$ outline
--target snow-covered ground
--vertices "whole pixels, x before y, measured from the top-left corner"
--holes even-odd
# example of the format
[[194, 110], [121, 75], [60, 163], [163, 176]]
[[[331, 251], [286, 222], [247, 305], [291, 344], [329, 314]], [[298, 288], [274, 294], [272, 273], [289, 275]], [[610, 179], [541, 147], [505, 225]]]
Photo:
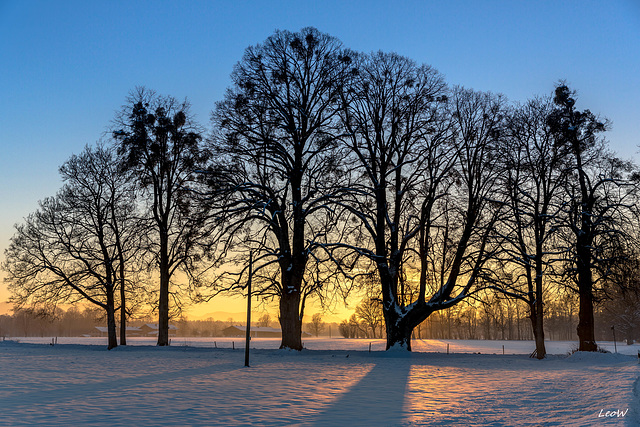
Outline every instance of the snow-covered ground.
[[0, 425], [197, 426], [289, 425], [312, 426], [392, 426], [396, 425], [539, 426], [640, 425], [638, 346], [618, 345], [618, 354], [567, 354], [574, 344], [548, 342], [548, 348], [555, 354], [541, 361], [527, 357], [532, 345], [528, 342], [498, 341], [415, 341], [413, 354], [378, 351], [383, 344], [377, 340], [305, 339], [306, 352], [276, 350], [279, 340], [257, 339], [252, 340], [251, 368], [244, 367], [243, 342], [239, 339], [209, 339], [173, 338], [171, 347], [156, 348], [151, 340], [133, 339], [130, 346], [107, 351], [105, 339], [58, 339], [58, 345], [48, 345], [52, 339], [21, 339], [0, 343]]
[[[535, 343], [531, 341], [487, 340], [413, 340], [412, 345], [415, 352], [465, 353], [500, 354], [529, 354], [535, 349]], [[312, 337], [303, 339], [304, 348], [311, 350], [339, 350], [368, 351], [371, 343], [371, 351], [383, 351], [385, 347], [385, 339], [355, 339]], [[244, 349], [244, 337], [225, 338], [221, 337], [204, 338], [184, 337], [173, 337], [170, 342], [174, 346], [180, 346], [212, 348], [229, 348]], [[107, 345], [107, 338], [71, 337], [54, 338], [50, 337], [15, 337], [10, 339], [15, 342], [38, 344], [49, 344], [55, 339], [58, 344]], [[547, 354], [558, 355], [567, 355], [578, 348], [577, 341], [546, 341]], [[620, 342], [598, 342], [598, 346], [607, 351], [636, 356], [640, 350], [640, 344], [627, 345]], [[252, 338], [251, 348], [262, 349], [278, 349], [280, 344], [280, 338]], [[132, 346], [154, 346], [157, 338], [149, 338], [129, 337], [128, 344]]]

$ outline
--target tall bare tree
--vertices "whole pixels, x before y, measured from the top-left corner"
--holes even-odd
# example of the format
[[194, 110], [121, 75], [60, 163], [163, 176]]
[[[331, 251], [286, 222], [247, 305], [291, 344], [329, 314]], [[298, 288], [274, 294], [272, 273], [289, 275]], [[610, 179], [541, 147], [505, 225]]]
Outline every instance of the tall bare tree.
[[332, 213], [326, 206], [340, 174], [337, 148], [336, 103], [345, 78], [351, 69], [351, 59], [338, 40], [310, 27], [297, 32], [278, 31], [261, 44], [247, 48], [243, 58], [236, 66], [231, 76], [233, 84], [212, 114], [214, 133], [211, 143], [216, 162], [211, 169], [212, 198], [219, 201], [220, 216], [225, 218], [225, 233], [238, 263], [244, 264], [239, 272], [231, 272], [229, 284], [220, 286], [218, 291], [244, 287], [248, 254], [254, 252], [254, 283], [260, 295], [279, 300], [279, 320], [283, 331], [281, 347], [302, 350], [301, 336], [305, 302], [308, 297], [318, 296], [324, 283], [324, 273], [330, 273], [324, 268], [318, 246], [326, 241]]
[[554, 109], [551, 99], [536, 98], [514, 109], [508, 116], [503, 156], [505, 171], [504, 187], [509, 214], [501, 228], [506, 234], [505, 254], [507, 258], [506, 266], [508, 280], [503, 282], [503, 289], [508, 294], [527, 303], [536, 346], [536, 355], [541, 360], [546, 354], [544, 339], [544, 290], [551, 280], [553, 263], [560, 256], [560, 251], [554, 247], [558, 244], [557, 231], [561, 221], [563, 190], [569, 169], [568, 150], [556, 143], [548, 118]]
[[[120, 287], [120, 305], [124, 310], [126, 277], [131, 271], [131, 261], [137, 251], [132, 243], [138, 234], [135, 229], [137, 221], [131, 184], [118, 169], [115, 155], [108, 149], [100, 145], [95, 148], [87, 147], [82, 154], [71, 157], [60, 169], [65, 184], [55, 197], [48, 198], [41, 202], [38, 210], [27, 218], [24, 224], [16, 225], [16, 231], [6, 252], [6, 260], [2, 267], [9, 273], [7, 279], [12, 301], [18, 305], [51, 306], [61, 302], [70, 303], [85, 300], [105, 310], [107, 321], [109, 349], [117, 346], [115, 313], [117, 306], [117, 292]], [[122, 314], [121, 324], [125, 324], [127, 314]]]
[[[468, 296], [478, 277], [487, 254], [486, 243], [490, 229], [496, 218], [486, 219], [486, 208], [496, 172], [492, 165], [496, 157], [493, 147], [502, 119], [502, 100], [498, 97], [456, 88], [451, 99], [443, 79], [437, 71], [395, 54], [376, 53], [359, 57], [357, 76], [342, 97], [344, 108], [342, 116], [347, 137], [346, 144], [350, 151], [350, 168], [359, 173], [340, 205], [353, 216], [353, 241], [336, 245], [352, 250], [375, 265], [380, 281], [387, 336], [387, 349], [397, 345], [410, 350], [412, 330], [435, 311], [450, 307]], [[458, 280], [466, 276], [469, 280], [460, 287]], [[412, 280], [411, 265], [419, 280]]]
[[608, 122], [599, 118], [589, 110], [580, 111], [575, 108], [576, 93], [563, 84], [559, 84], [555, 90], [554, 102], [556, 107], [548, 119], [557, 143], [570, 151], [574, 173], [567, 179], [566, 192], [566, 224], [571, 238], [565, 257], [569, 266], [567, 270], [576, 285], [574, 289], [579, 296], [579, 322], [577, 328], [580, 351], [597, 351], [594, 329], [594, 297], [599, 283], [606, 280], [608, 270], [602, 267], [613, 261], [610, 256], [617, 251], [608, 250], [627, 238], [625, 223], [629, 221], [628, 208], [632, 200], [634, 187], [630, 180], [633, 167], [629, 162], [624, 162], [607, 152], [605, 141], [600, 135], [610, 126]]
[[196, 267], [193, 261], [198, 259], [199, 247], [197, 242], [205, 228], [206, 219], [192, 192], [197, 182], [198, 172], [203, 169], [208, 152], [200, 147], [201, 138], [200, 129], [193, 119], [188, 101], [180, 102], [169, 96], [161, 96], [144, 88], [138, 88], [129, 95], [126, 104], [115, 118], [113, 136], [116, 141], [124, 169], [133, 173], [140, 188], [144, 191], [149, 209], [148, 217], [153, 225], [155, 236], [149, 240], [148, 249], [159, 270], [158, 316], [159, 320], [158, 346], [169, 345], [170, 296], [174, 295], [171, 290], [177, 271], [189, 271]]

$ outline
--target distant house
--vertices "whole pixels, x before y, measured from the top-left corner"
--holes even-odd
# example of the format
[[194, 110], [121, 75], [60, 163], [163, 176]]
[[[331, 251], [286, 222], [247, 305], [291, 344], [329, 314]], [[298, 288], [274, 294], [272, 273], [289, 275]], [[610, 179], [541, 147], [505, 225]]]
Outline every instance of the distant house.
[[[108, 337], [108, 328], [103, 326], [96, 326], [92, 332], [89, 336], [98, 337]], [[142, 330], [138, 327], [131, 326], [126, 328], [127, 337], [138, 337], [145, 336]], [[116, 327], [116, 333], [119, 337], [120, 333], [120, 328], [118, 324]]]
[[108, 336], [108, 328], [106, 327], [100, 326], [96, 326], [92, 332], [91, 336], [100, 337], [104, 337]]
[[[283, 335], [281, 329], [279, 329], [268, 327], [250, 327], [250, 333], [251, 337], [272, 338], [279, 338]], [[223, 336], [228, 337], [242, 337], [246, 336], [246, 326], [231, 326], [222, 330]]]
[[[158, 336], [158, 324], [147, 323], [139, 327], [141, 334], [140, 336]], [[177, 330], [178, 330], [176, 326], [172, 324], [169, 324], [169, 336], [176, 336]]]
[[126, 331], [127, 337], [140, 337], [144, 335], [139, 327], [130, 326], [132, 327], [126, 327]]
[[[253, 327], [253, 325], [250, 329], [250, 333], [251, 337], [258, 338], [282, 338], [282, 331], [280, 328], [264, 327]], [[237, 325], [235, 326], [231, 326], [224, 329], [222, 331], [223, 336], [228, 337], [246, 337], [246, 326], [241, 326]], [[309, 337], [312, 335], [303, 331], [302, 336], [305, 337]]]

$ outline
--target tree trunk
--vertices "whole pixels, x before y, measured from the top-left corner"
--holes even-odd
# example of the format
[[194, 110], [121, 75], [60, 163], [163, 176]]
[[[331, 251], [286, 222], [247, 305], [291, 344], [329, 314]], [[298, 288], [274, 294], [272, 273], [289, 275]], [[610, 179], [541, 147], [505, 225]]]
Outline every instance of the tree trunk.
[[546, 357], [546, 350], [544, 340], [544, 315], [543, 292], [543, 268], [542, 270], [543, 261], [542, 257], [543, 251], [542, 245], [540, 242], [537, 246], [535, 287], [535, 300], [533, 310], [535, 314], [535, 319], [531, 319], [535, 322], [534, 328], [536, 345], [536, 352], [538, 360]]
[[166, 236], [161, 235], [160, 262], [160, 280], [159, 297], [158, 314], [159, 318], [158, 323], [158, 337], [157, 346], [169, 346], [169, 279], [168, 244]]
[[537, 308], [537, 302], [535, 302], [530, 305], [530, 311], [531, 313], [530, 317], [534, 339], [536, 347], [536, 357], [539, 359], [544, 359], [546, 356], [546, 349], [544, 339], [543, 320], [539, 314]]
[[107, 320], [108, 342], [108, 350], [117, 347], [117, 339], [116, 328], [115, 315], [114, 298], [114, 294], [113, 289], [107, 289], [107, 303], [105, 308], [107, 313]]
[[534, 331], [535, 331], [536, 350], [537, 358], [540, 359], [544, 359], [546, 356], [545, 338], [544, 331], [544, 319], [542, 311], [542, 305], [536, 301], [536, 305], [535, 309], [536, 311]]
[[287, 287], [285, 287], [280, 299], [280, 314], [279, 319], [282, 331], [282, 339], [280, 348], [286, 348], [300, 351], [302, 348], [301, 334], [302, 330], [302, 320], [299, 313], [300, 305], [300, 292], [297, 290], [288, 291]]
[[577, 332], [579, 340], [579, 351], [597, 351], [597, 345], [595, 340], [594, 325], [593, 302], [593, 297], [590, 285], [588, 288], [579, 287], [579, 322], [577, 328]]
[[120, 294], [120, 319], [121, 317], [120, 326], [120, 345], [125, 346], [127, 345], [126, 338], [126, 307], [125, 283], [123, 270], [124, 270], [123, 266], [120, 270], [121, 277]]
[[577, 333], [579, 341], [579, 351], [597, 351], [597, 345], [595, 340], [593, 304], [593, 299], [592, 278], [590, 256], [590, 242], [585, 242], [578, 238], [577, 258], [579, 301], [579, 322], [577, 328]]
[[390, 313], [385, 316], [386, 322], [386, 338], [387, 336], [386, 350], [395, 349], [403, 349], [411, 352], [411, 343], [412, 333], [415, 326], [410, 322], [408, 320], [406, 316], [395, 316]]
[[161, 269], [160, 290], [158, 312], [158, 337], [157, 346], [169, 346], [169, 336], [168, 332], [169, 324], [169, 281], [167, 269]]
[[597, 345], [595, 341], [593, 307], [593, 300], [591, 295], [587, 295], [581, 291], [580, 296], [579, 323], [577, 328], [577, 332], [579, 340], [579, 351], [590, 351], [594, 352], [597, 351]]

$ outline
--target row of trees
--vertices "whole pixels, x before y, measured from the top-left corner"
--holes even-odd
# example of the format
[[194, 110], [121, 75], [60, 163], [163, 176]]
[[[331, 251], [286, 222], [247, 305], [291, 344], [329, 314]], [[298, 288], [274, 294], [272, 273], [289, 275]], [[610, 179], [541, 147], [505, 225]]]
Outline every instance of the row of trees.
[[[525, 303], [514, 299], [501, 298], [494, 295], [486, 299], [487, 303], [479, 307], [463, 304], [435, 313], [416, 328], [413, 334], [413, 339], [480, 339], [533, 340], [533, 335]], [[105, 325], [104, 312], [99, 309], [72, 307], [65, 311], [58, 307], [54, 313], [38, 311], [28, 308], [17, 310], [11, 315], [0, 315], [0, 336], [27, 337], [73, 337], [96, 334], [95, 327]], [[303, 330], [314, 336], [342, 336], [346, 338], [359, 338], [376, 339], [384, 337], [384, 323], [381, 305], [375, 304], [375, 311], [366, 311], [372, 305], [365, 299], [356, 309], [354, 315], [338, 324], [324, 322], [320, 313], [314, 314], [309, 322], [303, 323]], [[619, 299], [610, 299], [602, 302], [595, 313], [596, 323], [596, 339], [611, 340], [613, 336], [611, 326], [615, 326], [616, 338], [630, 342], [640, 339], [640, 313], [632, 308], [638, 307], [637, 297], [628, 295]], [[546, 302], [545, 336], [552, 340], [571, 340], [575, 334], [577, 319], [577, 300], [568, 297]], [[221, 337], [226, 327], [238, 324], [233, 319], [215, 320], [211, 318], [200, 320], [190, 320], [182, 318], [172, 320], [180, 337]], [[278, 323], [268, 314], [263, 314], [251, 327], [273, 327]], [[144, 323], [155, 323], [152, 318], [139, 317], [128, 322], [128, 326], [138, 326]]]
[[[529, 308], [525, 301], [507, 297], [499, 293], [491, 293], [483, 296], [481, 304], [460, 304], [445, 310], [435, 312], [413, 330], [413, 339], [467, 339], [534, 340]], [[595, 337], [599, 340], [613, 340], [614, 330], [618, 340], [632, 342], [640, 340], [640, 312], [637, 293], [629, 292], [624, 295], [600, 300], [594, 313], [595, 323]], [[544, 333], [547, 340], [573, 340], [578, 322], [578, 299], [572, 293], [559, 293], [545, 297], [545, 316]], [[344, 338], [384, 338], [384, 320], [381, 306], [377, 304], [374, 312], [362, 311], [363, 306], [370, 307], [369, 300], [364, 300], [356, 309], [354, 314], [340, 323], [339, 332]]]
[[78, 336], [92, 333], [96, 326], [104, 325], [104, 321], [101, 310], [86, 308], [82, 310], [72, 306], [70, 309], [65, 311], [60, 309], [56, 309], [55, 322], [49, 313], [27, 308], [17, 310], [11, 315], [0, 315], [0, 337], [13, 336], [25, 336], [55, 337]]
[[[193, 119], [188, 104], [141, 88], [134, 91], [112, 123], [111, 140], [72, 158], [60, 169], [66, 186], [17, 228], [3, 263], [16, 304], [42, 304], [85, 298], [106, 311], [112, 348], [115, 344], [115, 310], [120, 310], [122, 320], [138, 305], [151, 300], [158, 311], [160, 330], [158, 345], [168, 345], [168, 318], [187, 295], [198, 303], [223, 293], [244, 291], [251, 271], [254, 293], [278, 303], [283, 347], [300, 350], [305, 301], [313, 297], [327, 306], [347, 297], [354, 287], [369, 287], [382, 309], [387, 346], [410, 349], [412, 332], [433, 314], [494, 291], [527, 302], [538, 357], [544, 357], [545, 292], [551, 283], [559, 283], [579, 295], [579, 350], [595, 350], [593, 303], [605, 290], [638, 288], [630, 280], [637, 254], [633, 237], [637, 235], [637, 179], [632, 165], [613, 157], [601, 135], [609, 125], [588, 110], [577, 110], [575, 93], [560, 83], [552, 97], [535, 98], [523, 104], [509, 104], [503, 96], [448, 85], [437, 70], [393, 53], [364, 54], [345, 49], [339, 41], [310, 27], [297, 33], [278, 31], [263, 43], [248, 48], [231, 75], [232, 85], [212, 112], [209, 136]], [[156, 273], [158, 285], [142, 287]], [[372, 332], [383, 323], [372, 320]]]
[[[95, 335], [97, 331], [95, 327], [104, 325], [105, 321], [104, 311], [98, 308], [93, 308], [89, 306], [80, 307], [73, 306], [66, 310], [58, 306], [53, 312], [27, 308], [15, 310], [13, 314], [0, 315], [0, 337], [74, 337]], [[182, 317], [177, 319], [172, 319], [172, 324], [176, 326], [180, 337], [224, 337], [224, 329], [239, 323], [231, 318], [224, 320], [219, 320], [211, 318], [192, 320]], [[324, 322], [320, 313], [315, 313], [310, 320], [304, 324], [306, 332], [314, 336], [330, 335], [332, 326], [334, 331], [338, 331], [338, 325], [334, 323], [330, 324]], [[265, 313], [252, 323], [252, 327], [273, 327], [278, 322], [273, 320], [269, 314]], [[155, 323], [151, 317], [138, 316], [128, 322], [128, 326], [140, 326], [146, 323]]]

